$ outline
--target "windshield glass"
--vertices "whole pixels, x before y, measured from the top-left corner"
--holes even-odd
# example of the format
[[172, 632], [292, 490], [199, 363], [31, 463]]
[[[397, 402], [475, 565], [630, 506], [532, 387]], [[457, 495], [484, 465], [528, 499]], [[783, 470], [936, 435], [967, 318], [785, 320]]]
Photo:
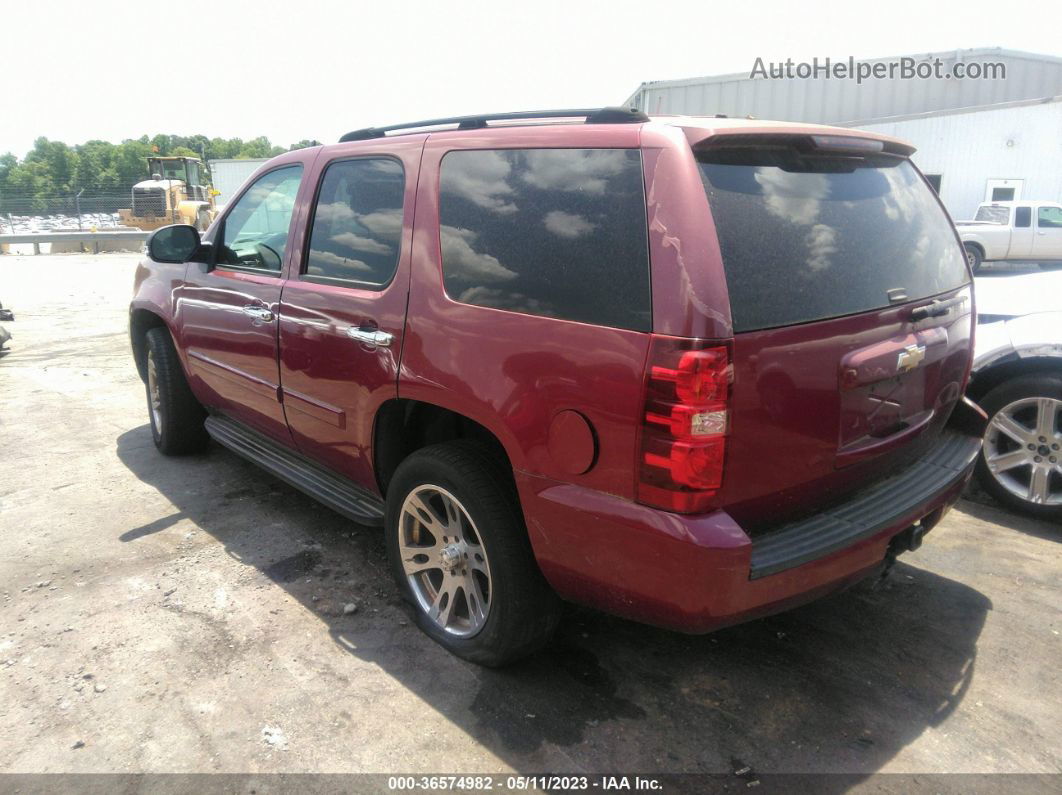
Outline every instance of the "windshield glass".
[[707, 191], [723, 257], [735, 332], [784, 326], [864, 312], [890, 306], [890, 296], [906, 295], [906, 300], [918, 300], [959, 287], [968, 280], [962, 249], [944, 212], [926, 184], [906, 159], [886, 155], [852, 156], [808, 154], [789, 147], [753, 148], [716, 149], [698, 155], [703, 182]]
[[181, 160], [168, 160], [152, 159], [149, 163], [152, 176], [158, 175], [165, 180], [186, 180], [185, 169], [185, 163]]

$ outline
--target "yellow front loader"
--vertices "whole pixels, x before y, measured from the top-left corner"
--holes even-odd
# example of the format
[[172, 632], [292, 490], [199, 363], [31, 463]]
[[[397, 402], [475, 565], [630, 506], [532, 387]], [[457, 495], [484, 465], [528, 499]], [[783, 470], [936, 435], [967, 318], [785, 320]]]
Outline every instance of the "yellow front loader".
[[120, 222], [124, 225], [146, 230], [153, 230], [170, 224], [183, 223], [192, 225], [201, 231], [206, 229], [217, 215], [215, 201], [216, 191], [206, 183], [204, 164], [198, 158], [184, 157], [153, 157], [148, 159], [150, 179], [138, 183], [132, 188], [131, 209], [119, 209]]

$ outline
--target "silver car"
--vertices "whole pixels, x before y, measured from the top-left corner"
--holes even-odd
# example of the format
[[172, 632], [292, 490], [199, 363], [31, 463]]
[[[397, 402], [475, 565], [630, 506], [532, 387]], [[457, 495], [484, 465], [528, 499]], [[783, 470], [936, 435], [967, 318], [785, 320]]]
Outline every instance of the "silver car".
[[976, 279], [977, 324], [974, 370], [967, 394], [981, 405], [990, 418], [976, 472], [981, 484], [994, 498], [1020, 511], [1048, 519], [1062, 520], [1062, 271], [985, 276]]

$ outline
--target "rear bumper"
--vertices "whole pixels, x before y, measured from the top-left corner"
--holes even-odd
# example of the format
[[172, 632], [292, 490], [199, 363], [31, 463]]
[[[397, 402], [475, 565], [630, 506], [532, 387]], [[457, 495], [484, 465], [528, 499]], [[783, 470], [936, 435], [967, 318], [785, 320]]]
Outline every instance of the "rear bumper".
[[960, 495], [973, 470], [980, 447], [984, 414], [965, 404], [956, 411], [939, 444], [905, 470], [815, 517], [786, 525], [753, 541], [724, 510], [694, 517], [668, 513], [588, 489], [518, 473], [517, 480], [534, 550], [545, 577], [562, 597], [631, 619], [688, 632], [705, 632], [805, 602], [870, 575], [882, 567], [892, 538], [916, 525], [928, 532]]

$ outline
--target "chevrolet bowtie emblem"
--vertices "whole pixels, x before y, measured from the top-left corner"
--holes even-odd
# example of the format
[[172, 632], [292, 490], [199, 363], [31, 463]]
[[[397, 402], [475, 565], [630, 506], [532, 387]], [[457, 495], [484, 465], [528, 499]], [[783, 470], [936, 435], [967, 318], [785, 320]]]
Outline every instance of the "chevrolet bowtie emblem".
[[925, 358], [925, 345], [914, 344], [906, 346], [898, 355], [897, 364], [897, 373], [903, 373], [912, 370], [918, 366]]

